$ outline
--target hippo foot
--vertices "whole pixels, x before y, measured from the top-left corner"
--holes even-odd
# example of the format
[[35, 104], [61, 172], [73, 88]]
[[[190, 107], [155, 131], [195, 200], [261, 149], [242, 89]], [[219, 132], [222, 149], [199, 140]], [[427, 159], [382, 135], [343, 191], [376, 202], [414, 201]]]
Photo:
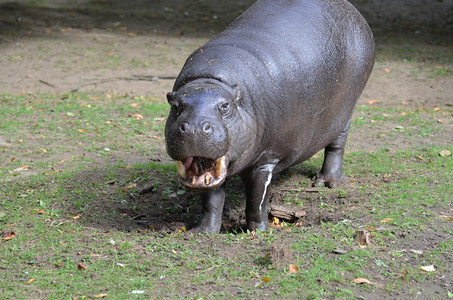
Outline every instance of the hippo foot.
[[343, 184], [347, 183], [347, 177], [342, 174], [338, 176], [339, 175], [328, 174], [326, 175], [319, 173], [313, 178], [314, 181], [313, 186], [325, 186], [329, 188], [335, 188]]
[[261, 232], [266, 231], [269, 229], [269, 224], [268, 219], [267, 219], [263, 221], [258, 223], [259, 222], [249, 222], [248, 226], [247, 224], [247, 229], [251, 232], [255, 230], [257, 230]]
[[212, 234], [219, 233], [219, 230], [210, 230], [201, 226], [197, 226], [191, 229], [186, 231], [186, 233], [191, 234]]
[[191, 229], [186, 231], [187, 234], [194, 234], [207, 233], [205, 232], [207, 231], [202, 228], [197, 226], [198, 227], [195, 227]]

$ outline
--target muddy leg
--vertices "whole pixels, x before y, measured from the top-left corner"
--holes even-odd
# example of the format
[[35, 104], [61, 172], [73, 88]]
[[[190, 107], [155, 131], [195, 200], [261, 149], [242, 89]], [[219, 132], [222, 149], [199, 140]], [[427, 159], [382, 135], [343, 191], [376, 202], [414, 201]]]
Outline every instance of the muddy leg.
[[222, 221], [222, 215], [224, 206], [225, 198], [225, 183], [223, 185], [211, 191], [202, 194], [202, 214], [199, 222], [197, 226], [188, 232], [195, 233], [219, 233], [221, 227]]
[[257, 229], [261, 231], [267, 230], [269, 225], [268, 217], [269, 197], [269, 186], [271, 182], [273, 174], [273, 169], [275, 168], [275, 164], [265, 164], [242, 178], [246, 189], [246, 213], [247, 229], [251, 231]]
[[315, 179], [314, 185], [320, 186], [324, 185], [330, 188], [336, 187], [342, 183], [345, 183], [347, 180], [343, 173], [342, 168], [343, 159], [345, 144], [346, 142], [350, 124], [350, 120], [346, 127], [340, 134], [337, 139], [330, 144], [325, 148], [325, 155], [323, 165], [321, 171], [315, 176], [314, 181]]

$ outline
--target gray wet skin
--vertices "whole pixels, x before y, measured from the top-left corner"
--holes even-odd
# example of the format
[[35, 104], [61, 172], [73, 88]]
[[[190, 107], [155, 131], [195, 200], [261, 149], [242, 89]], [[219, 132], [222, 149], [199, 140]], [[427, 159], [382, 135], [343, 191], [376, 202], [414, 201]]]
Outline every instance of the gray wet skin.
[[315, 178], [314, 184], [335, 187], [345, 181], [342, 165], [345, 144], [354, 107], [368, 79], [374, 63], [374, 41], [371, 30], [359, 12], [348, 2], [341, 0], [259, 0], [221, 33], [193, 53], [187, 60], [174, 84], [173, 91], [167, 95], [171, 108], [165, 130], [168, 155], [177, 161], [180, 180], [187, 188], [202, 192], [202, 215], [198, 225], [191, 231], [196, 232], [218, 233], [221, 227], [225, 193], [225, 179], [234, 175], [240, 175], [246, 189], [246, 217], [248, 230], [268, 230], [269, 187], [273, 175], [307, 159], [324, 148], [325, 156], [322, 168]]

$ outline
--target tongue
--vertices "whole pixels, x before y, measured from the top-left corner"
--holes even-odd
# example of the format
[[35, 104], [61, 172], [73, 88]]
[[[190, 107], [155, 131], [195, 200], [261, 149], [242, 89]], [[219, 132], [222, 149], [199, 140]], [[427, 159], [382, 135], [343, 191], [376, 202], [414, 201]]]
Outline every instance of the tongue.
[[188, 169], [191, 165], [193, 161], [193, 157], [189, 157], [181, 162], [183, 163], [183, 164], [186, 169]]

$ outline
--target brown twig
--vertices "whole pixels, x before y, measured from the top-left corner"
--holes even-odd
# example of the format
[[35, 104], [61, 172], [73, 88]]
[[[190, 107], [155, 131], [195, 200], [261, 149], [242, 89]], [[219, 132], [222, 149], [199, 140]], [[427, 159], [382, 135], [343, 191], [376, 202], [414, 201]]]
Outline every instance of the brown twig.
[[51, 88], [56, 88], [55, 85], [52, 84], [43, 80], [39, 79], [39, 82], [48, 86], [53, 87]]

